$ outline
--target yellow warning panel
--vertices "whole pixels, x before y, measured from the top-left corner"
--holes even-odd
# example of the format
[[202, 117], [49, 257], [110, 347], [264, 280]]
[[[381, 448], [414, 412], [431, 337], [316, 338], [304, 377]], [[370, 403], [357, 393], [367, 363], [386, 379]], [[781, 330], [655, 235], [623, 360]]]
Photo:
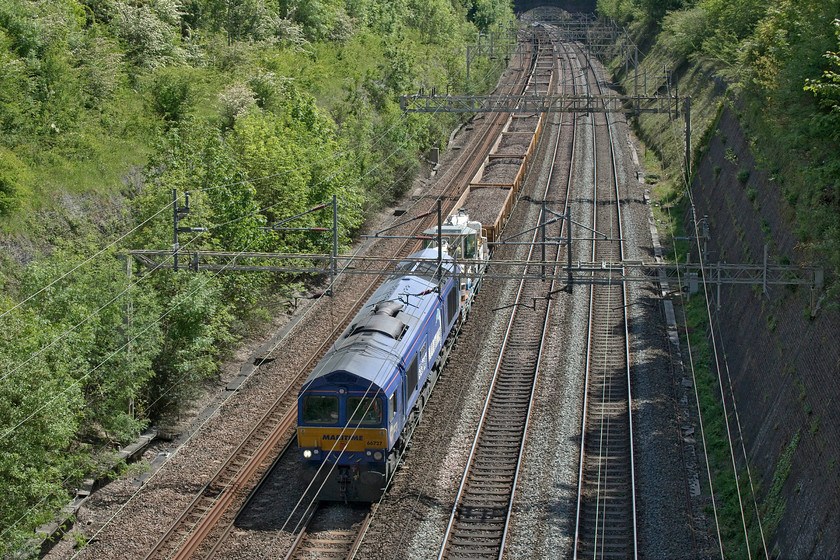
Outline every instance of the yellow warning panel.
[[385, 449], [387, 445], [387, 435], [385, 429], [359, 429], [353, 430], [336, 427], [329, 427], [319, 428], [307, 427], [298, 429], [298, 445], [303, 448], [319, 448], [325, 451], [335, 450], [356, 451], [364, 451], [368, 449]]

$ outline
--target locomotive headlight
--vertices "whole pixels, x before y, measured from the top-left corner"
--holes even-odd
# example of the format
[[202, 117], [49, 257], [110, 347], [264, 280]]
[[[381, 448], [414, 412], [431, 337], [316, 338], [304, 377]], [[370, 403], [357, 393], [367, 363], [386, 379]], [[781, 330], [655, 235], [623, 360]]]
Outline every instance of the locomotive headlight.
[[308, 449], [305, 449], [303, 452], [303, 457], [306, 459], [308, 459], [312, 457], [312, 451]]
[[383, 458], [383, 453], [380, 451], [375, 451], [373, 454], [373, 456], [374, 460], [379, 461], [381, 461]]

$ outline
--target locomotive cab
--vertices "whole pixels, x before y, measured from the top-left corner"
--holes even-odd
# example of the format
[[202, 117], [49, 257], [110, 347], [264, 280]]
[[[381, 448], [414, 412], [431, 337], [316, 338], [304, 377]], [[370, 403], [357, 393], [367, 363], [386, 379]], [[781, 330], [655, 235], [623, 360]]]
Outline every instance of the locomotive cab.
[[[321, 494], [343, 499], [368, 501], [379, 495], [384, 487], [387, 473], [386, 460], [390, 446], [387, 422], [395, 414], [396, 398], [389, 399], [379, 389], [363, 379], [350, 380], [355, 376], [346, 372], [335, 372], [325, 378], [323, 387], [319, 388], [317, 383], [299, 397], [298, 418], [298, 441], [300, 457], [307, 466], [308, 475], [324, 487]], [[341, 378], [338, 383], [329, 382], [329, 378]], [[372, 491], [370, 496], [363, 493], [366, 488]]]

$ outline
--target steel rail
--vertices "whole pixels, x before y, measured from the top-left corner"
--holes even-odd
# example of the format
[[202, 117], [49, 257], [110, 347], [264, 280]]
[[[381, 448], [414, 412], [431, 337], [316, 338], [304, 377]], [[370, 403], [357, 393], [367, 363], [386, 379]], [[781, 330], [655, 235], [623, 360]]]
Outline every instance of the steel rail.
[[[263, 419], [217, 472], [204, 489], [210, 488], [212, 483], [221, 490], [212, 498], [209, 506], [202, 506], [204, 491], [195, 498], [145, 558], [171, 557], [182, 558], [193, 556], [204, 541], [217, 525], [239, 493], [250, 484], [250, 480], [289, 428], [273, 430], [258, 446], [259, 454], [253, 454], [242, 464], [237, 452], [244, 448], [249, 439], [272, 413], [276, 414], [281, 401], [292, 389], [296, 393], [306, 374], [352, 318], [368, 294], [381, 283], [381, 279], [369, 283], [347, 313], [303, 369], [294, 383], [283, 392]], [[455, 196], [445, 196], [453, 191], [457, 192], [465, 181], [477, 168], [481, 159], [475, 157], [476, 153], [486, 153], [492, 144], [493, 131], [503, 126], [503, 117], [500, 113], [485, 126], [480, 142], [473, 143], [465, 158], [473, 165], [459, 165], [451, 167], [440, 180], [442, 194], [437, 198], [457, 200]], [[230, 531], [234, 518], [223, 528], [221, 537], [210, 548], [209, 556], [214, 556]], [[396, 252], [407, 255], [418, 243], [414, 238], [407, 238], [400, 243], [400, 249]], [[277, 425], [281, 428], [296, 418], [295, 407], [291, 406], [286, 411], [283, 422]], [[222, 473], [233, 470], [236, 474], [233, 479], [220, 480]], [[428, 228], [430, 223], [419, 222], [415, 227], [415, 232]], [[202, 508], [197, 521], [190, 523], [188, 519], [195, 519], [195, 508]], [[447, 181], [442, 180], [451, 172], [453, 176]], [[452, 202], [445, 211], [451, 212]]]
[[[628, 310], [627, 284], [621, 281], [621, 288], [623, 300], [622, 310], [624, 330], [624, 344], [626, 367], [625, 375], [627, 392], [627, 418], [629, 433], [629, 450], [630, 472], [631, 501], [633, 534], [633, 559], [638, 558], [638, 533], [636, 499], [635, 474], [632, 388]], [[621, 263], [625, 260], [623, 225], [621, 205], [622, 201], [619, 188], [617, 162], [612, 126], [608, 115], [606, 120], [613, 172], [613, 186], [616, 203], [616, 210], [618, 230], [618, 242]], [[621, 267], [622, 276], [626, 275], [625, 267]]]
[[350, 560], [354, 557], [360, 546], [364, 535], [372, 520], [377, 508], [376, 504], [371, 505], [367, 511], [358, 513], [363, 513], [361, 521], [352, 517], [340, 525], [350, 525], [351, 529], [335, 528], [314, 534], [313, 527], [317, 527], [320, 520], [319, 515], [328, 515], [320, 502], [314, 502], [307, 517], [301, 522], [299, 532], [291, 547], [284, 557], [284, 560], [304, 559], [314, 557]]
[[[257, 470], [287, 432], [294, 426], [296, 419], [295, 410], [291, 409], [284, 416], [280, 422], [261, 443], [256, 452], [248, 458], [246, 463], [239, 469], [227, 488], [224, 489], [210, 508], [195, 527], [190, 537], [180, 549], [171, 557], [175, 560], [186, 560], [192, 557], [199, 547], [214, 528], [232, 502], [237, 496], [236, 490], [246, 485], [251, 479]], [[243, 442], [244, 446], [247, 440]]]
[[[216, 558], [233, 529], [237, 519], [235, 516], [230, 518], [225, 528], [205, 557], [208, 559]], [[287, 440], [267, 472], [270, 472], [291, 448], [297, 442], [296, 437], [292, 437]], [[264, 475], [250, 492], [239, 510], [242, 511], [247, 507], [254, 496], [260, 491], [267, 479]]]
[[[480, 476], [473, 470], [477, 467], [487, 431], [492, 431], [493, 409], [505, 383], [505, 358], [512, 354], [508, 352], [519, 315], [519, 307], [515, 304], [509, 320], [499, 355], [459, 488], [452, 509], [438, 558], [442, 559], [447, 553], [458, 554], [452, 550], [458, 545], [452, 541], [456, 532], [466, 534], [468, 539], [473, 527], [458, 530], [458, 522], [465, 522], [469, 527], [471, 519], [480, 522], [472, 533], [474, 540], [471, 544], [462, 543], [464, 547], [472, 547], [471, 554], [486, 557], [495, 549], [498, 558], [502, 557], [517, 485], [532, 410], [534, 393], [536, 389], [544, 342], [551, 310], [551, 300], [547, 299], [543, 318], [543, 328], [537, 342], [537, 353], [530, 380], [530, 390], [516, 452], [516, 460], [509, 484], [509, 492], [505, 489], [508, 485], [501, 480], [506, 476], [497, 472], [485, 484], [490, 485], [492, 500], [484, 496], [484, 506], [477, 505], [481, 517], [471, 517], [465, 512], [477, 506], [465, 506], [466, 495], [473, 492], [466, 490], [468, 484]], [[507, 502], [503, 519], [488, 519], [485, 515], [485, 508], [497, 509], [499, 503]], [[526, 287], [526, 278], [521, 278], [515, 301], [520, 302], [524, 295]], [[560, 139], [559, 128], [552, 159], [556, 161]], [[529, 250], [529, 258], [533, 256], [538, 247], [533, 243]], [[505, 437], [513, 439], [510, 447], [516, 444], [514, 430]], [[498, 411], [499, 416], [511, 414], [511, 410]], [[549, 175], [545, 189], [547, 194], [552, 179]], [[497, 537], [487, 534], [497, 532], [501, 525], [501, 534]], [[471, 553], [459, 548], [461, 554], [466, 555]], [[544, 213], [540, 211], [540, 222], [544, 221]], [[547, 291], [551, 292], [554, 285], [552, 281]], [[489, 469], [492, 465], [484, 465], [481, 470]], [[556, 71], [552, 52], [552, 69]], [[534, 241], [540, 233], [534, 230]], [[474, 537], [475, 533], [482, 533], [479, 538]], [[495, 448], [491, 455], [500, 452]], [[510, 376], [516, 378], [515, 372], [511, 372]], [[482, 494], [479, 489], [474, 494]]]
[[284, 560], [291, 560], [300, 547], [301, 542], [305, 539], [308, 528], [318, 509], [320, 502], [315, 502], [310, 505], [308, 513], [300, 523], [299, 526], [299, 532], [286, 555], [284, 556]]
[[[621, 447], [624, 443], [613, 439], [613, 420], [605, 411], [609, 408], [604, 401], [594, 403], [590, 408], [589, 400], [591, 390], [598, 391], [604, 383], [611, 394], [612, 378], [605, 368], [602, 379], [593, 379], [595, 347], [593, 336], [596, 321], [601, 319], [594, 313], [596, 297], [613, 297], [609, 292], [600, 292], [596, 286], [591, 286], [590, 292], [583, 416], [582, 420], [578, 494], [574, 546], [574, 558], [583, 551], [596, 557], [626, 558], [631, 553], [633, 558], [638, 558], [638, 544], [636, 518], [635, 476], [633, 458], [632, 435], [632, 401], [630, 389], [630, 364], [626, 283], [613, 284], [607, 288], [620, 287], [620, 304], [616, 308], [611, 302], [606, 306], [608, 314], [620, 307], [624, 334], [623, 356], [626, 402], [618, 408], [626, 408], [626, 419], [627, 435], [618, 437], [628, 439], [629, 457], [617, 461], [629, 461], [630, 501], [628, 505], [632, 524], [631, 542], [632, 554], [627, 548], [622, 529], [618, 529], [619, 538], [608, 532], [607, 519], [601, 519], [602, 511], [606, 517], [607, 503], [611, 504], [610, 511], [623, 508], [620, 497], [624, 482], [615, 482], [610, 470], [614, 466], [610, 459], [623, 456], [620, 450], [616, 452], [616, 446]], [[582, 533], [581, 526], [585, 523], [582, 510], [585, 503], [590, 506], [583, 494], [588, 487], [585, 478], [588, 457], [587, 453], [588, 435], [592, 428], [589, 422], [590, 414], [600, 412], [600, 424], [596, 436], [599, 447], [595, 458], [596, 466], [594, 529], [592, 543]], [[615, 215], [609, 218], [612, 227], [616, 226], [618, 230], [620, 261], [624, 257], [617, 168], [611, 128], [608, 117], [606, 125], [612, 176], [611, 185], [614, 191], [606, 197], [615, 197]], [[598, 171], [596, 129], [594, 122], [592, 128], [594, 185], [593, 198], [593, 228], [599, 228], [598, 204]], [[601, 250], [599, 243], [594, 242], [592, 249], [593, 261]], [[623, 527], [620, 513], [618, 522], [610, 515], [609, 523]], [[604, 365], [606, 369], [610, 348], [604, 347]], [[608, 320], [602, 328], [606, 337], [612, 323]], [[621, 435], [623, 429], [620, 423], [617, 429]], [[600, 84], [595, 74], [595, 83], [600, 88]]]

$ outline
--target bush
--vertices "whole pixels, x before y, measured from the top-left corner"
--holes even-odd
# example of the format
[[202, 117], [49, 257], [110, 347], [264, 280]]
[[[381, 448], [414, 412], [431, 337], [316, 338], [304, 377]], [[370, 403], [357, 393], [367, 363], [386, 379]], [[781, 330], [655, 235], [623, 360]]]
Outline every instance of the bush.
[[150, 103], [152, 110], [166, 121], [171, 123], [180, 121], [192, 109], [195, 104], [197, 96], [193, 78], [190, 70], [186, 68], [163, 68], [156, 73], [152, 80], [149, 90], [151, 96]]
[[737, 174], [737, 178], [738, 182], [742, 184], [746, 184], [750, 176], [750, 170], [748, 169], [740, 169]]
[[155, 2], [137, 6], [124, 2], [115, 2], [114, 6], [115, 16], [111, 22], [117, 34], [125, 43], [128, 56], [134, 63], [141, 67], [153, 68], [178, 60], [182, 57], [182, 51], [178, 45], [179, 24], [180, 14], [175, 3], [168, 0], [159, 0]]
[[665, 16], [662, 24], [664, 32], [659, 35], [659, 42], [669, 51], [682, 58], [687, 58], [693, 53], [700, 50], [706, 33], [707, 20], [705, 12], [699, 5], [690, 9], [671, 12]]
[[218, 96], [218, 103], [222, 128], [227, 129], [233, 128], [236, 118], [242, 115], [257, 103], [257, 99], [254, 92], [246, 85], [242, 83], [235, 83]]
[[78, 54], [82, 62], [81, 65], [82, 89], [87, 94], [89, 106], [99, 106], [118, 90], [122, 77], [122, 55], [115, 41], [97, 37], [91, 39], [79, 49]]
[[20, 206], [20, 203], [28, 175], [28, 168], [15, 154], [5, 148], [0, 147], [0, 216], [7, 215]]

